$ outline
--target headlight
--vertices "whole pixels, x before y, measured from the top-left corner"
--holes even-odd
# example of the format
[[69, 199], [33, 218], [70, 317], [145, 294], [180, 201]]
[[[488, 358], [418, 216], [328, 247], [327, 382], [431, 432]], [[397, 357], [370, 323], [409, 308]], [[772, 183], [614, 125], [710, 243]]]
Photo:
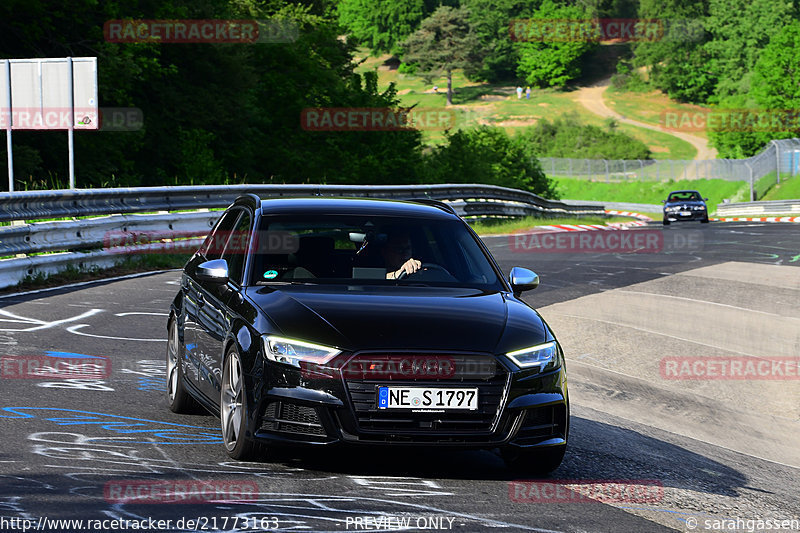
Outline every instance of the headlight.
[[560, 360], [559, 351], [555, 341], [552, 341], [547, 343], [507, 353], [506, 356], [522, 368], [529, 368], [538, 366], [541, 371], [554, 369], [560, 367]]
[[704, 206], [696, 206], [692, 209], [697, 210], [704, 210], [707, 208]]
[[342, 352], [335, 348], [311, 343], [299, 340], [291, 339], [276, 336], [266, 335], [262, 337], [265, 355], [268, 359], [275, 362], [291, 365], [299, 368], [301, 361], [319, 364], [326, 364]]
[[670, 212], [674, 212], [679, 210], [680, 208], [676, 206], [665, 207], [665, 211]]

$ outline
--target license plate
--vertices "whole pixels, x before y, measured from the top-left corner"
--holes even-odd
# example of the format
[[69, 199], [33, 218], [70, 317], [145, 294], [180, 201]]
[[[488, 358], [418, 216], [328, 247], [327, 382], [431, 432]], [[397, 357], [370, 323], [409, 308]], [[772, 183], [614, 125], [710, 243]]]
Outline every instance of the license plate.
[[438, 388], [416, 387], [396, 387], [380, 386], [378, 390], [378, 409], [399, 409], [432, 410], [453, 409], [478, 410], [478, 388]]
[[679, 213], [682, 216], [691, 216], [692, 214], [691, 212], [687, 211], [683, 211]]

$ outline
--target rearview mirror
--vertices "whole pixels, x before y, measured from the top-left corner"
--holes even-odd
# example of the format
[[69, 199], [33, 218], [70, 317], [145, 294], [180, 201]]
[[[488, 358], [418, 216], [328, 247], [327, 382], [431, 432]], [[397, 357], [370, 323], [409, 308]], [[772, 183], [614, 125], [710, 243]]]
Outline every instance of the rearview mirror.
[[196, 268], [196, 275], [199, 280], [219, 284], [224, 284], [228, 282], [229, 276], [227, 261], [224, 259], [214, 259], [200, 264]]
[[528, 269], [520, 267], [514, 267], [510, 270], [509, 279], [514, 294], [517, 295], [525, 291], [534, 289], [538, 287], [540, 282], [539, 277], [536, 273]]

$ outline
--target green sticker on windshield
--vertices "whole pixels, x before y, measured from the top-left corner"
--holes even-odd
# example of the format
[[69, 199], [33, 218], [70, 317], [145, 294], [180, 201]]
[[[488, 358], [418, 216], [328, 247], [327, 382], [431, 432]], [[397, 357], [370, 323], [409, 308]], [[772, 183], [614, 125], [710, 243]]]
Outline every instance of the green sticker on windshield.
[[269, 270], [265, 272], [264, 271], [263, 277], [266, 279], [272, 279], [278, 276], [278, 272], [274, 270]]

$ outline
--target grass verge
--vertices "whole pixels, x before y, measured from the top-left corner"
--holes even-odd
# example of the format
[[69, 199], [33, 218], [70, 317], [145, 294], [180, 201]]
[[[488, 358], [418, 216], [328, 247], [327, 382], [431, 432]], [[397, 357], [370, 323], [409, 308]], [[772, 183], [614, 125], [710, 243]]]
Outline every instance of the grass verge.
[[629, 222], [634, 219], [627, 217], [593, 217], [571, 218], [547, 218], [527, 217], [522, 219], [506, 220], [481, 220], [469, 223], [473, 230], [480, 235], [504, 234], [527, 229], [537, 226], [550, 225], [570, 224], [574, 225], [581, 224], [605, 224], [611, 222]]
[[749, 194], [749, 185], [745, 182], [714, 179], [684, 180], [661, 182], [636, 182], [610, 183], [569, 178], [555, 178], [556, 183], [561, 197], [576, 200], [660, 204], [671, 191], [683, 189], [697, 190], [705, 197], [709, 198], [708, 204], [711, 214], [715, 211], [717, 205], [727, 198], [733, 201], [746, 201]]

